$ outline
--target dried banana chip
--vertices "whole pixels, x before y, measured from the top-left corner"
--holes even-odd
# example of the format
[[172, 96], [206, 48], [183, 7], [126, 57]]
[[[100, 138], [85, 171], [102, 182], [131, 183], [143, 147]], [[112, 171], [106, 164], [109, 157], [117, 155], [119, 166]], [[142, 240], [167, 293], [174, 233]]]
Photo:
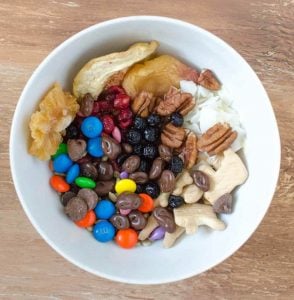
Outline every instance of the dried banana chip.
[[87, 93], [89, 93], [95, 98], [101, 93], [109, 77], [110, 77], [117, 72], [129, 67], [138, 62], [148, 57], [155, 52], [159, 45], [159, 43], [155, 41], [151, 41], [150, 43], [136, 43], [127, 50], [123, 52], [118, 52], [95, 58], [89, 61], [79, 72], [74, 79], [73, 86], [73, 92], [75, 96], [79, 98], [83, 96]]

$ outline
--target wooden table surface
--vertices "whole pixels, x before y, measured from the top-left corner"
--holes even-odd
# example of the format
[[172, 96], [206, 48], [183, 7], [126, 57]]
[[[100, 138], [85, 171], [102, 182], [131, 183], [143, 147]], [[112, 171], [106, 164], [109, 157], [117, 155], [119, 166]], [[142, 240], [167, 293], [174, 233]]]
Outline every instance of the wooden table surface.
[[[102, 0], [98, 1], [66, 0], [45, 1], [29, 0], [0, 0], [0, 110], [1, 114], [0, 137], [0, 280], [0, 299], [210, 299], [289, 299], [294, 297], [294, 219], [293, 215], [294, 185], [294, 90], [293, 86], [294, 72], [294, 2], [290, 0], [236, 0], [176, 1], [164, 0], [134, 1], [136, 0], [112, 1]], [[115, 283], [89, 274], [70, 264], [47, 245], [32, 226], [21, 207], [14, 189], [9, 166], [9, 132], [14, 110], [23, 87], [33, 71], [50, 51], [73, 34], [93, 24], [115, 17], [140, 14], [155, 15], [163, 15], [182, 19], [205, 28], [231, 44], [252, 66], [262, 81], [269, 95], [277, 117], [282, 141], [282, 160], [280, 178], [276, 193], [268, 213], [258, 229], [246, 244], [236, 253], [223, 263], [199, 276], [172, 284], [152, 286], [140, 286]]]

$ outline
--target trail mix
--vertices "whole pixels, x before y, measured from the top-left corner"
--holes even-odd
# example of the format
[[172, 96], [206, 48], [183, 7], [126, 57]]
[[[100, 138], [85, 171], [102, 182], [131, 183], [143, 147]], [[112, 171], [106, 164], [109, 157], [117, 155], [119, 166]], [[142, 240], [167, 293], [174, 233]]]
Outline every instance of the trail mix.
[[133, 248], [140, 241], [143, 246], [162, 239], [164, 247], [171, 247], [184, 232], [191, 234], [196, 232], [199, 226], [205, 225], [215, 230], [223, 230], [226, 226], [217, 214], [232, 213], [233, 201], [232, 191], [236, 187], [244, 183], [248, 175], [245, 166], [236, 152], [242, 147], [240, 140], [243, 133], [239, 122], [231, 108], [224, 109], [229, 117], [226, 119], [224, 114], [212, 121], [210, 127], [203, 130], [204, 124], [208, 119], [202, 120], [201, 117], [213, 101], [225, 108], [220, 95], [221, 85], [210, 69], [199, 71], [184, 64], [171, 55], [155, 55], [159, 44], [154, 41], [148, 43], [136, 43], [124, 52], [119, 52], [92, 59], [77, 74], [73, 83], [73, 94], [63, 91], [59, 84], [55, 83], [42, 100], [37, 111], [32, 115], [30, 123], [31, 141], [29, 152], [41, 160], [49, 160], [49, 167], [53, 173], [49, 184], [58, 193], [66, 215], [78, 226], [89, 230], [97, 241], [102, 242], [115, 241], [121, 248]]

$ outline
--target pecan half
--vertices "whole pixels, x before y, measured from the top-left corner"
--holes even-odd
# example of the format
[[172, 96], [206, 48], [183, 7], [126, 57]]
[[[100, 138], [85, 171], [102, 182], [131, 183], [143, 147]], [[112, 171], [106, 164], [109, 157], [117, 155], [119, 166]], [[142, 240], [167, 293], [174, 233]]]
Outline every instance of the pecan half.
[[214, 75], [211, 70], [205, 69], [203, 69], [200, 74], [197, 81], [198, 84], [210, 90], [219, 90], [221, 85]]
[[134, 113], [143, 117], [147, 117], [151, 111], [150, 112], [150, 108], [154, 109], [156, 99], [153, 96], [153, 94], [145, 91], [141, 91], [138, 95], [133, 101], [131, 107]]
[[203, 152], [207, 152], [210, 155], [215, 155], [220, 153], [229, 148], [230, 146], [234, 141], [237, 137], [237, 132], [232, 130], [229, 124], [225, 123], [224, 124], [218, 123], [212, 127], [205, 132], [199, 139], [197, 143], [197, 147], [199, 151]]
[[178, 112], [183, 116], [187, 115], [194, 107], [196, 105], [196, 101], [194, 97], [190, 97], [192, 98], [188, 100], [190, 101], [186, 101], [177, 109], [177, 113]]
[[190, 93], [182, 93], [176, 88], [172, 86], [166, 94], [165, 93], [164, 99], [161, 100], [155, 110], [159, 115], [163, 116], [167, 116], [171, 114], [176, 111], [179, 111], [182, 115], [186, 115], [190, 110], [192, 110], [195, 105], [195, 100]]
[[185, 138], [185, 132], [184, 128], [175, 126], [170, 123], [168, 123], [164, 128], [161, 134], [161, 138], [162, 144], [171, 148], [179, 148], [182, 144]]
[[182, 147], [181, 152], [179, 155], [183, 160], [185, 165], [186, 169], [189, 169], [195, 165], [197, 158], [198, 151], [197, 148], [197, 136], [191, 131], [187, 131], [186, 139]]

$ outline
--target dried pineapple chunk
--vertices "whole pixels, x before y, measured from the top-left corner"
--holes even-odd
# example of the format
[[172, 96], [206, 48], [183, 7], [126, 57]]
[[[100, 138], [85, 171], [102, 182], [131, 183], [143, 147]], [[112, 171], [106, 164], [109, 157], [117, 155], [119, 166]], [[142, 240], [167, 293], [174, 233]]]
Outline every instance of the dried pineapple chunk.
[[71, 94], [64, 92], [59, 84], [55, 83], [54, 85], [43, 98], [39, 106], [40, 110], [32, 114], [29, 126], [31, 133], [32, 141], [28, 152], [42, 160], [46, 160], [57, 151], [58, 147], [62, 140], [61, 132], [72, 122], [76, 114], [79, 109], [79, 105], [76, 100]]
[[143, 60], [148, 57], [155, 52], [159, 45], [159, 43], [155, 41], [151, 41], [150, 43], [144, 43], [142, 42], [133, 44], [129, 49], [123, 52], [117, 52], [113, 53], [103, 56], [95, 58], [89, 61], [79, 72], [74, 79], [73, 86], [73, 91], [74, 95], [78, 98], [83, 96], [87, 93], [89, 93], [95, 98], [101, 93], [109, 77], [110, 77], [117, 72], [129, 67], [138, 62]]

